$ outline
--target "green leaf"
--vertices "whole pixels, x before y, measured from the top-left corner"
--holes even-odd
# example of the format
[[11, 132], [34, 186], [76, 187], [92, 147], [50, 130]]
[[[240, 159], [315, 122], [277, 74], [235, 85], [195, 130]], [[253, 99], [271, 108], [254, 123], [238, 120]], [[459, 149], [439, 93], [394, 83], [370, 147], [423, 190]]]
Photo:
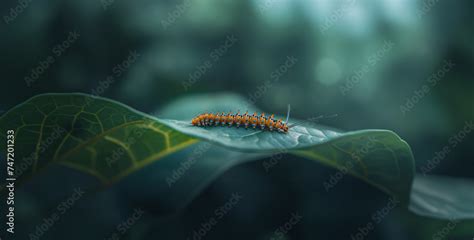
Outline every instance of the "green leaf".
[[[197, 137], [227, 148], [244, 152], [269, 153], [287, 152], [309, 158], [353, 175], [403, 200], [407, 200], [413, 175], [413, 160], [409, 146], [393, 132], [382, 130], [369, 130], [343, 133], [334, 129], [306, 122], [292, 128], [288, 134], [250, 129], [221, 127], [212, 127], [204, 128], [192, 126], [189, 122], [193, 115], [203, 110], [230, 111], [229, 106], [245, 109], [256, 109], [240, 97], [223, 95], [200, 97], [196, 96], [188, 98], [164, 110], [159, 116], [171, 116], [175, 108], [174, 118], [188, 120], [184, 121], [156, 119], [113, 101], [81, 94], [45, 94], [33, 98], [11, 110], [0, 119], [2, 134], [8, 129], [12, 128], [16, 130], [20, 165], [30, 152], [37, 153], [27, 171], [30, 175], [52, 163], [56, 163], [72, 167], [94, 175], [106, 183], [113, 182], [150, 163], [195, 142]], [[55, 128], [64, 129], [64, 134], [56, 140], [48, 141], [48, 135], [54, 132]], [[47, 147], [41, 148], [46, 141]], [[297, 122], [290, 119], [290, 123]]]
[[[159, 116], [172, 119], [174, 120], [164, 120], [165, 123], [181, 132], [222, 145], [229, 148], [242, 151], [255, 151], [259, 152], [266, 151], [273, 152], [281, 149], [285, 149], [306, 147], [322, 143], [341, 134], [332, 128], [311, 123], [307, 123], [293, 127], [288, 134], [250, 129], [231, 127], [198, 127], [190, 125], [190, 120], [195, 116], [201, 113], [208, 112], [236, 112], [237, 110], [253, 112], [262, 112], [253, 106], [245, 99], [239, 96], [231, 94], [222, 94], [212, 95], [204, 94], [185, 97], [174, 102], [159, 112]], [[295, 121], [290, 120], [290, 124]], [[285, 108], [282, 112], [286, 112]]]
[[[153, 118], [114, 101], [78, 93], [74, 94], [45, 94], [36, 96], [17, 106], [6, 113], [0, 119], [0, 133], [4, 140], [7, 130], [15, 130], [15, 176], [20, 180], [27, 178], [52, 164], [59, 164], [74, 168], [92, 175], [96, 177], [106, 184], [113, 182], [146, 165], [171, 153], [175, 152], [196, 142], [197, 140], [172, 129]], [[5, 144], [1, 149], [5, 151]]]
[[[203, 141], [168, 156], [146, 168], [138, 174], [131, 175], [129, 180], [123, 181], [129, 195], [141, 199], [145, 199], [154, 203], [154, 210], [162, 214], [173, 214], [185, 207], [217, 178], [233, 167], [243, 163], [256, 160], [267, 156], [267, 154], [239, 152], [207, 142]], [[140, 188], [135, 187], [138, 181], [142, 187]], [[144, 192], [143, 189], [149, 189]]]
[[[446, 219], [430, 216], [422, 216], [405, 208], [397, 208], [390, 214], [390, 218], [394, 218], [398, 224], [399, 222], [401, 228], [412, 234], [415, 239], [472, 239], [474, 231], [474, 219], [457, 219], [453, 216], [452, 218]], [[418, 176], [415, 176], [414, 185], [418, 180]]]
[[393, 132], [386, 130], [364, 130], [360, 131], [348, 132], [333, 138], [322, 144], [295, 151], [293, 153], [315, 160], [332, 167], [339, 169], [344, 173], [346, 172], [364, 181], [397, 198], [404, 203], [408, 203], [414, 172], [414, 162], [410, 147], [406, 142], [402, 140]]
[[315, 129], [311, 125], [295, 127], [287, 134], [273, 132], [222, 127], [198, 127], [192, 126], [187, 122], [172, 120], [164, 120], [165, 123], [183, 133], [215, 143], [235, 150], [257, 152], [287, 152], [298, 155], [303, 156], [341, 170], [361, 179], [391, 195], [398, 197], [407, 204], [414, 172], [413, 157], [409, 146], [394, 133], [386, 130], [367, 130], [343, 133], [337, 132], [329, 128], [322, 127]]
[[249, 128], [250, 129], [231, 127], [197, 127], [190, 124], [189, 121], [164, 120], [164, 123], [177, 130], [186, 134], [213, 142], [234, 149], [244, 151], [278, 151], [281, 149], [289, 149], [307, 147], [323, 143], [343, 135], [327, 127], [321, 127], [317, 129], [310, 126], [295, 126], [287, 133], [272, 132]]
[[[245, 109], [249, 105], [244, 98], [233, 95], [200, 95], [182, 98], [164, 109], [159, 115], [187, 121], [171, 120], [163, 120], [166, 124], [186, 134], [212, 142], [235, 150], [247, 152], [265, 152], [269, 153], [284, 152], [301, 156], [314, 160], [359, 178], [389, 194], [398, 197], [403, 203], [408, 203], [412, 180], [414, 173], [414, 162], [411, 150], [408, 144], [391, 131], [385, 130], [366, 130], [343, 133], [339, 130], [309, 122], [304, 122], [291, 129], [288, 134], [231, 127], [196, 127], [189, 124], [191, 118], [200, 113], [208, 111], [217, 112], [229, 112], [228, 106], [232, 106], [236, 109]], [[171, 109], [187, 109], [177, 113]], [[290, 119], [290, 124], [297, 121]]]
[[[183, 154], [195, 155], [192, 148], [182, 153], [172, 154], [197, 142], [197, 138], [223, 146], [208, 145], [210, 149], [203, 153], [189, 176], [200, 176], [198, 181], [184, 175], [174, 188], [161, 188], [160, 195], [171, 196], [165, 206], [183, 206], [188, 202], [220, 174], [231, 167], [246, 161], [258, 159], [269, 154], [285, 152], [311, 159], [357, 177], [389, 194], [397, 197], [403, 201], [408, 201], [414, 174], [413, 158], [409, 145], [392, 132], [385, 130], [364, 130], [345, 133], [309, 122], [303, 122], [286, 134], [249, 129], [221, 127], [204, 128], [191, 126], [188, 121], [198, 113], [208, 111], [229, 111], [233, 108], [257, 110], [242, 98], [236, 95], [194, 96], [182, 99], [161, 111], [158, 115], [176, 118], [172, 120], [160, 120], [111, 100], [78, 93], [72, 94], [45, 94], [34, 97], [12, 109], [0, 117], [0, 133], [5, 140], [8, 130], [15, 130], [15, 161], [16, 177], [23, 180], [52, 164], [58, 164], [74, 168], [97, 177], [105, 184], [109, 184], [159, 159], [168, 159], [167, 163], [159, 164], [158, 177], [165, 183], [165, 178], [176, 169], [183, 160]], [[430, 176], [416, 176], [411, 195], [410, 210], [419, 215], [442, 219], [474, 219], [473, 199], [474, 185], [472, 181]], [[188, 189], [181, 192], [175, 189]]]
[[424, 216], [441, 219], [474, 219], [474, 181], [466, 179], [438, 176], [430, 176], [416, 175], [413, 185], [410, 202], [409, 209], [413, 212], [419, 215]]

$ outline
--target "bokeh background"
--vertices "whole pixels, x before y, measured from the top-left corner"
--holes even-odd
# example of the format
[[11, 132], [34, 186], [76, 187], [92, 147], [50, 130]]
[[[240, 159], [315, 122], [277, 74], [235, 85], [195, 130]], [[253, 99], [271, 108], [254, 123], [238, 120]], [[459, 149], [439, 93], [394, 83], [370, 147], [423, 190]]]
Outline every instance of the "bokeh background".
[[[154, 113], [173, 101], [198, 94], [237, 93], [267, 112], [285, 113], [287, 104], [292, 104], [292, 117], [304, 119], [324, 114], [339, 114], [336, 118], [321, 120], [324, 124], [345, 130], [376, 128], [393, 130], [409, 143], [414, 153], [418, 173], [474, 116], [474, 14], [474, 1], [411, 0], [349, 1], [325, 0], [264, 0], [242, 1], [218, 0], [150, 1], [99, 0], [87, 1], [5, 0], [0, 5], [0, 75], [2, 79], [0, 110], [3, 112], [34, 95], [49, 92], [84, 92], [114, 99], [147, 113]], [[304, 218], [281, 239], [347, 239], [365, 225], [371, 214], [387, 202], [387, 196], [348, 175], [330, 194], [321, 194], [321, 183], [336, 172], [319, 164], [285, 155], [270, 173], [263, 171], [261, 161], [250, 162], [230, 169], [203, 191], [187, 208], [172, 216], [163, 216], [154, 211], [152, 193], [153, 183], [144, 183], [143, 177], [132, 177], [87, 200], [61, 220], [56, 227], [47, 232], [41, 239], [107, 239], [114, 227], [140, 206], [147, 214], [120, 239], [186, 239], [215, 207], [225, 202], [235, 189], [241, 189], [247, 198], [201, 239], [271, 239], [271, 234], [298, 210]], [[47, 175], [38, 177], [40, 183], [18, 189], [24, 198], [18, 200], [22, 207], [18, 219], [26, 234], [30, 232], [57, 202], [49, 201], [52, 192], [60, 194], [68, 183], [77, 181], [73, 172], [62, 175], [64, 185]], [[395, 212], [364, 239], [429, 239], [436, 231], [429, 220], [424, 221], [410, 214]], [[429, 173], [470, 178], [474, 177], [473, 135], [469, 134]], [[154, 173], [145, 169], [135, 175], [144, 176]]]

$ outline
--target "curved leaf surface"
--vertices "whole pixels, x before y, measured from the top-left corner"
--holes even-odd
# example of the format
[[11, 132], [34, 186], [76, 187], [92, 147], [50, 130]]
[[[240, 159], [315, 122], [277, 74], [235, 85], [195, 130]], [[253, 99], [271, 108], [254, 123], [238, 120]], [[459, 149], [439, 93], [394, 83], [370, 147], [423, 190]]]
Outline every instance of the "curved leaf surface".
[[[25, 173], [32, 174], [52, 163], [57, 163], [75, 168], [98, 177], [105, 183], [110, 183], [156, 160], [196, 142], [196, 138], [203, 139], [222, 146], [243, 152], [272, 153], [287, 152], [307, 157], [358, 177], [379, 188], [404, 200], [408, 199], [413, 173], [413, 160], [409, 146], [393, 132], [382, 130], [369, 130], [343, 133], [328, 127], [316, 126], [311, 123], [303, 123], [291, 129], [288, 134], [273, 132], [222, 127], [203, 128], [191, 126], [188, 121], [168, 120], [160, 120], [134, 110], [114, 101], [81, 94], [45, 94], [33, 98], [11, 110], [0, 118], [2, 134], [8, 129], [14, 129], [18, 143], [19, 164], [27, 166]], [[180, 102], [186, 106], [177, 104], [167, 109], [193, 109], [200, 112], [203, 107], [212, 108], [211, 103], [223, 104], [225, 108], [229, 106], [245, 107], [250, 105], [237, 97], [231, 97], [232, 101], [211, 98], [202, 98], [209, 104], [201, 104], [197, 99]], [[188, 110], [174, 115], [178, 119], [190, 119], [194, 113]], [[50, 138], [55, 129], [63, 129], [57, 138]], [[221, 106], [214, 106], [217, 112]], [[220, 111], [228, 111], [232, 109], [221, 109]]]
[[474, 181], [472, 180], [448, 177], [440, 176], [430, 176], [416, 175], [413, 185], [410, 202], [409, 209], [413, 212], [419, 215], [424, 216], [441, 219], [474, 219]]
[[[0, 119], [0, 133], [4, 138], [8, 130], [13, 130], [15, 137], [15, 170], [13, 176], [20, 180], [29, 177], [52, 163], [68, 166], [82, 171], [97, 177], [104, 183], [110, 183], [160, 158], [198, 141], [171, 128], [153, 118], [114, 101], [78, 93], [76, 94], [45, 94], [36, 96], [17, 106], [6, 113]], [[4, 151], [5, 145], [1, 145]]]

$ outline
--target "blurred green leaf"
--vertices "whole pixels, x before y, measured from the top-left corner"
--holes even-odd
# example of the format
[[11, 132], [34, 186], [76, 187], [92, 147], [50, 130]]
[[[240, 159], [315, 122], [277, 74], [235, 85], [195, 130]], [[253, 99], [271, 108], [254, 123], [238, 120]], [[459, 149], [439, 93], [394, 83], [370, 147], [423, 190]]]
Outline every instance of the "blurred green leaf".
[[[438, 239], [472, 239], [474, 231], [474, 219], [455, 219], [457, 218], [446, 219], [434, 218], [430, 216], [422, 216], [406, 209], [407, 208], [398, 208], [393, 211], [391, 218], [401, 224], [401, 228], [405, 229], [413, 235], [417, 239], [431, 239], [429, 240]], [[417, 177], [415, 177], [415, 181], [417, 181]]]
[[474, 219], [474, 181], [465, 179], [440, 176], [430, 176], [416, 175], [413, 185], [410, 202], [409, 209], [418, 215], [441, 219]]

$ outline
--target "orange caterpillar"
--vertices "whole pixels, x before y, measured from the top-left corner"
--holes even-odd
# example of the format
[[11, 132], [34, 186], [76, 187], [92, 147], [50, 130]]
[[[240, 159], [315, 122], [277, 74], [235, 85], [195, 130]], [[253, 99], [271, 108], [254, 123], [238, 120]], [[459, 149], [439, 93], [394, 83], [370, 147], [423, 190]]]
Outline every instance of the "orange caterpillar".
[[270, 117], [266, 117], [263, 112], [259, 117], [256, 112], [252, 115], [249, 115], [247, 112], [241, 116], [240, 111], [236, 114], [232, 114], [230, 111], [227, 115], [223, 112], [220, 114], [207, 113], [201, 114], [192, 119], [191, 123], [195, 126], [226, 126], [230, 127], [235, 126], [238, 128], [242, 126], [246, 128], [251, 127], [254, 129], [259, 128], [262, 130], [267, 130], [271, 131], [275, 130], [282, 133], [287, 133], [289, 129], [288, 122], [290, 110], [290, 106], [288, 106], [287, 120], [283, 123], [282, 119], [275, 121], [273, 113]]

